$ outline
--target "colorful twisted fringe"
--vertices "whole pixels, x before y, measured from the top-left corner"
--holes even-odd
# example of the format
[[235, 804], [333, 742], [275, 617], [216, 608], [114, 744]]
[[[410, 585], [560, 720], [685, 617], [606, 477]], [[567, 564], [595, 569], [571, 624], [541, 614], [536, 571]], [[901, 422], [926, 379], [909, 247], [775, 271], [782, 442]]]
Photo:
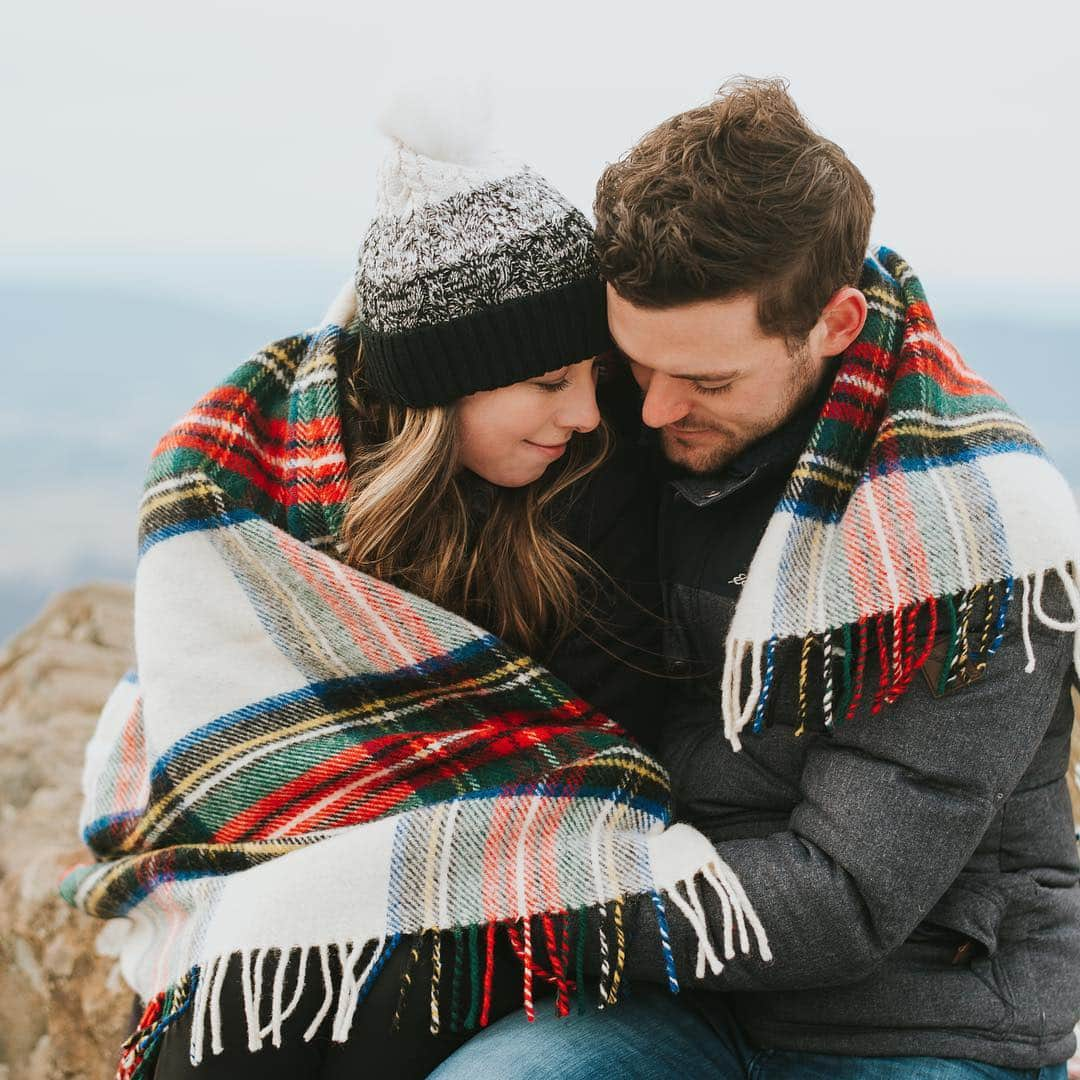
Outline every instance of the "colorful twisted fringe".
[[[1008, 609], [1019, 585], [1029, 670], [1035, 666], [1027, 631], [1032, 613], [1049, 627], [1075, 634], [1074, 659], [1080, 668], [1080, 521], [1074, 496], [1026, 426], [991, 387], [966, 367], [954, 348], [940, 335], [921, 285], [905, 261], [884, 246], [866, 260], [860, 286], [869, 303], [869, 318], [857, 341], [843, 354], [833, 386], [748, 570], [726, 644], [722, 705], [726, 734], [737, 750], [743, 727], [764, 728], [780, 648], [798, 673], [798, 733], [812, 720], [825, 730], [852, 719], [867, 700], [866, 674], [871, 647], [879, 678], [867, 705], [873, 714], [905, 693], [943, 635], [948, 649], [936, 689], [942, 693], [982, 674], [1001, 641]], [[1042, 609], [1043, 582], [1056, 572], [1073, 607], [1072, 619], [1055, 619]]]

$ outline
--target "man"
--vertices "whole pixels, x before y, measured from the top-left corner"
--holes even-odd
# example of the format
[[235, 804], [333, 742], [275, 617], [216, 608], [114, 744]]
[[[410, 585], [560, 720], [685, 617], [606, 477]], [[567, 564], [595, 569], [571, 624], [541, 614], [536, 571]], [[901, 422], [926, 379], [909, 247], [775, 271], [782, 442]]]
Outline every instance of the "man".
[[671, 957], [683, 994], [664, 997], [672, 973], [652, 913], [643, 906], [629, 918], [625, 964], [635, 990], [620, 1007], [530, 1027], [510, 1016], [460, 1050], [434, 1075], [814, 1077], [1063, 1077], [1080, 1011], [1080, 884], [1065, 778], [1071, 727], [1080, 525], [1070, 491], [1020, 421], [941, 339], [914, 273], [886, 248], [864, 261], [874, 206], [870, 186], [838, 147], [812, 131], [779, 81], [742, 80], [726, 85], [713, 103], [666, 120], [600, 178], [595, 209], [612, 336], [642, 390], [642, 421], [655, 432], [663, 462], [659, 545], [671, 687], [661, 746], [682, 821], [702, 832], [715, 847], [717, 877], [668, 898]]

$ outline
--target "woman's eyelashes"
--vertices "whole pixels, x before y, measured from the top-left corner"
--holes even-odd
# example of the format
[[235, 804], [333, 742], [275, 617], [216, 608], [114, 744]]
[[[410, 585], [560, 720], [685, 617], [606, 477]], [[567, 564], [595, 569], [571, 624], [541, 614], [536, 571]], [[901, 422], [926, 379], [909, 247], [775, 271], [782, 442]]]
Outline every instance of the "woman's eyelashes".
[[549, 375], [545, 381], [536, 380], [532, 383], [546, 392], [556, 392], [567, 388], [571, 383], [570, 373], [568, 369], [564, 368], [558, 376], [553, 378]]
[[565, 389], [570, 385], [571, 381], [567, 376], [563, 376], [561, 379], [555, 382], [542, 382], [533, 384], [548, 392], [556, 392]]

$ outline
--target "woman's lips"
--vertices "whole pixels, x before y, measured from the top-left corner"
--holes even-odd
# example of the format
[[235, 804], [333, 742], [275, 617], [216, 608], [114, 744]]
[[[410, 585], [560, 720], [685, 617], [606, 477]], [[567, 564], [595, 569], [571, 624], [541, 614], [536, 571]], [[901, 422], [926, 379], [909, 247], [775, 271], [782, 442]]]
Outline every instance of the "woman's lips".
[[556, 459], [564, 454], [568, 442], [552, 445], [548, 445], [536, 443], [529, 440], [522, 440], [528, 445], [552, 460]]

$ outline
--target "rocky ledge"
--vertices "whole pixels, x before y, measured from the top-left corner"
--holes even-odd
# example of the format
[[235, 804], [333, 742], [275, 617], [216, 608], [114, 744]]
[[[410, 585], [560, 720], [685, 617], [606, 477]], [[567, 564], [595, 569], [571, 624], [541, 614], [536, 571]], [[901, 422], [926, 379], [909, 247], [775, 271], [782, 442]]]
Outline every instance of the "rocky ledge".
[[0, 653], [0, 916], [0, 1080], [97, 1080], [113, 1075], [119, 1047], [126, 1036], [132, 995], [121, 980], [115, 960], [102, 954], [101, 925], [70, 908], [57, 894], [57, 885], [69, 867], [86, 857], [78, 833], [83, 753], [105, 699], [120, 676], [132, 665], [132, 592], [127, 586], [96, 584], [55, 596], [33, 623], [8, 642]]

